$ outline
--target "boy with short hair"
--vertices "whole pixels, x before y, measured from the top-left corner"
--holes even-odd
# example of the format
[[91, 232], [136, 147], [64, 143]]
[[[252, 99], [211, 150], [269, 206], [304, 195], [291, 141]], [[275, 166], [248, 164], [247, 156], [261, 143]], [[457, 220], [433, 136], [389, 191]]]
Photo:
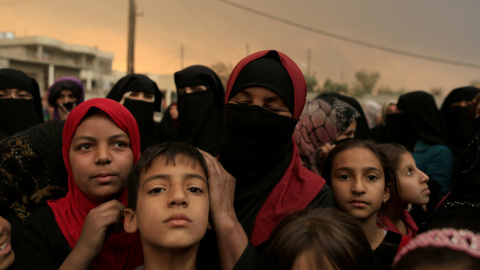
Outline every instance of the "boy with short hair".
[[155, 269], [196, 269], [196, 261], [199, 244], [209, 226], [208, 218], [209, 214], [208, 175], [206, 163], [201, 153], [194, 147], [188, 144], [180, 142], [168, 142], [153, 146], [146, 150], [129, 175], [128, 184], [128, 204], [129, 208], [125, 209], [125, 231], [133, 233], [139, 230], [144, 256], [144, 270]]

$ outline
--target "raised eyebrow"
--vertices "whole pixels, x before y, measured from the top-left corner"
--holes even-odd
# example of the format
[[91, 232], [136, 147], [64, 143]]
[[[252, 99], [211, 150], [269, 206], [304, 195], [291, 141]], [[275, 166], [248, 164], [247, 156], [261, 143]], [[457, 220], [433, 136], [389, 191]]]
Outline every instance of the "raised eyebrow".
[[[169, 180], [171, 177], [170, 175], [166, 174], [157, 174], [149, 177], [143, 182], [142, 187], [148, 182], [159, 179]], [[182, 176], [187, 179], [192, 178], [194, 178], [199, 179], [203, 181], [207, 184], [208, 184], [207, 180], [205, 178], [198, 174], [186, 174]]]
[[367, 167], [362, 170], [367, 171], [376, 171], [382, 174], [383, 176], [383, 171], [375, 167]]
[[109, 138], [112, 139], [116, 139], [123, 138], [130, 139], [128, 135], [126, 134], [116, 134], [118, 135], [114, 135]]
[[[94, 137], [88, 136], [80, 136], [76, 138], [71, 141], [74, 142], [80, 140], [87, 140], [94, 141], [98, 140]], [[118, 134], [110, 137], [110, 139], [126, 138], [129, 139], [128, 135], [124, 134]]]
[[170, 175], [164, 174], [155, 174], [157, 175], [153, 175], [149, 177], [143, 182], [142, 187], [142, 189], [145, 185], [147, 183], [154, 180], [159, 179], [163, 179], [168, 180], [170, 177]]
[[332, 172], [343, 171], [341, 170], [345, 171], [349, 171], [348, 172], [352, 171], [352, 169], [348, 167], [341, 167], [337, 169]]
[[185, 174], [185, 178], [195, 178], [199, 179], [203, 181], [207, 184], [208, 184], [207, 180], [205, 178], [198, 174]]

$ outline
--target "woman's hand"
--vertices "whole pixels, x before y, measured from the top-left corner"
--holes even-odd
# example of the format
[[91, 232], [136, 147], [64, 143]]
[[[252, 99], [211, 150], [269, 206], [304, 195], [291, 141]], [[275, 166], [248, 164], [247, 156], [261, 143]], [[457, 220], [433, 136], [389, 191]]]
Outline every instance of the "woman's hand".
[[199, 150], [202, 154], [206, 162], [209, 176], [208, 183], [209, 187], [210, 205], [211, 217], [214, 224], [225, 218], [236, 216], [233, 204], [234, 200], [235, 183], [236, 181], [234, 177], [226, 171], [216, 158], [206, 152]]
[[[70, 112], [63, 104], [59, 104], [57, 108], [57, 112], [59, 116], [60, 120], [65, 120], [68, 116]], [[76, 105], [75, 103], [72, 107], [72, 109], [76, 107]]]

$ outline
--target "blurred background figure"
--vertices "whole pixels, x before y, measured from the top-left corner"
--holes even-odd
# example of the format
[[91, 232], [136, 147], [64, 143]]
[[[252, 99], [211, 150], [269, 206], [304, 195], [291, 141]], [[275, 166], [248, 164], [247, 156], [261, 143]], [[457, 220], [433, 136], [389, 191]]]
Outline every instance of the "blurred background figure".
[[473, 98], [480, 93], [480, 89], [475, 87], [463, 87], [452, 90], [445, 99], [442, 105], [441, 110], [442, 117], [444, 118], [451, 141], [451, 147], [456, 157], [464, 150], [475, 134], [474, 122], [471, 116], [470, 108], [471, 108], [473, 102]]
[[318, 175], [322, 174], [324, 161], [331, 149], [335, 146], [336, 142], [349, 138], [353, 138], [356, 130], [357, 120], [360, 116], [359, 112], [349, 104], [336, 97], [330, 96], [319, 97], [307, 102], [299, 121], [295, 127], [294, 136], [302, 160], [302, 164]]
[[366, 100], [363, 104], [363, 106], [369, 129], [371, 129], [381, 124], [381, 110], [382, 108], [380, 104], [375, 101], [368, 99], [370, 100]]
[[170, 140], [174, 141], [178, 140], [178, 116], [179, 116], [177, 103], [175, 102], [169, 105], [165, 111], [160, 124], [160, 128], [161, 132], [159, 132], [160, 140], [161, 142]]
[[194, 65], [174, 73], [174, 78], [177, 90], [178, 104], [178, 139], [201, 149], [215, 156], [219, 154], [224, 143], [223, 130], [223, 110], [225, 95], [224, 87], [216, 73], [208, 67], [200, 65]]
[[161, 112], [162, 94], [155, 82], [146, 76], [141, 74], [130, 74], [122, 78], [112, 87], [111, 91], [107, 94], [106, 98], [116, 100], [126, 107], [132, 114], [136, 120], [139, 128], [141, 140], [141, 149], [142, 151], [154, 144], [160, 142], [160, 130], [159, 123], [154, 122], [154, 112]]
[[386, 114], [386, 141], [402, 144], [412, 153], [417, 167], [428, 175], [430, 179], [429, 184], [431, 192], [429, 206], [430, 212], [435, 207], [446, 194], [450, 191], [454, 158], [454, 153], [449, 149], [450, 143], [447, 129], [439, 110], [432, 95], [423, 91], [414, 91], [400, 96], [397, 105], [397, 113]]
[[480, 151], [480, 133], [477, 133], [472, 142], [468, 145], [466, 149], [457, 159], [455, 163], [452, 181], [452, 186], [451, 191], [448, 195], [436, 209], [432, 214], [430, 214], [420, 227], [420, 232], [440, 228], [446, 228], [467, 229], [480, 234]]
[[357, 118], [356, 124], [356, 128], [355, 132], [354, 137], [358, 139], [370, 139], [370, 131], [368, 125], [367, 119], [361, 105], [355, 98], [340, 94], [341, 93], [327, 92], [328, 93], [323, 93], [316, 97], [320, 97], [331, 96], [336, 97], [351, 105], [354, 108], [360, 113], [360, 117]]
[[48, 120], [65, 120], [72, 109], [79, 104], [84, 101], [84, 88], [83, 84], [78, 78], [65, 76], [58, 79], [50, 86], [48, 93], [49, 116]]
[[10, 69], [4, 68], [6, 69], [0, 69], [0, 140], [13, 134], [26, 129], [34, 125], [44, 122], [43, 117], [43, 110], [39, 87], [35, 79], [28, 76], [23, 72], [18, 70]]

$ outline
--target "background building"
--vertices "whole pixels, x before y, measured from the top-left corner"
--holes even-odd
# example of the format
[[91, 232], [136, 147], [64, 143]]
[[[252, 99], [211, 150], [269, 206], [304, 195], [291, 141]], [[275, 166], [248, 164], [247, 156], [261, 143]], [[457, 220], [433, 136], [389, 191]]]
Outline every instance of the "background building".
[[[80, 79], [84, 83], [85, 89], [85, 98], [88, 99], [96, 97], [105, 97], [117, 80], [126, 75], [125, 72], [112, 70], [113, 53], [101, 51], [94, 47], [80, 45], [68, 44], [58, 40], [46, 37], [32, 36], [22, 37], [16, 38], [13, 32], [0, 32], [0, 68], [11, 68], [21, 70], [37, 80], [44, 98], [49, 86], [58, 78], [64, 76], [72, 76]], [[173, 77], [173, 74], [161, 74], [147, 73], [146, 75], [156, 82], [158, 86], [164, 93], [164, 101], [165, 106], [176, 100], [176, 90]]]

